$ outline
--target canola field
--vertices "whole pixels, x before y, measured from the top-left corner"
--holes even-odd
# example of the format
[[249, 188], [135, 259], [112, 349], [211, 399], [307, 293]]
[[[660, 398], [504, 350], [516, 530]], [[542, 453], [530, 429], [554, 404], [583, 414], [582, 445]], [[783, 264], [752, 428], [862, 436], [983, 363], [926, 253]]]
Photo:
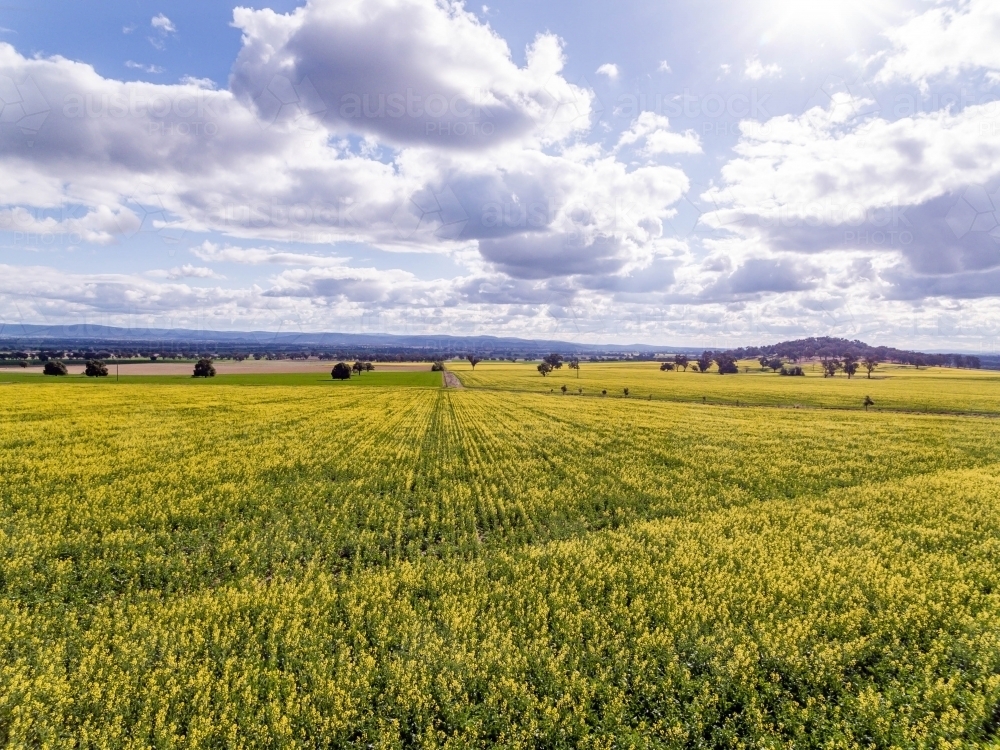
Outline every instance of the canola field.
[[699, 373], [690, 368], [686, 371], [661, 371], [657, 362], [601, 363], [582, 362], [579, 373], [565, 366], [542, 378], [536, 368], [537, 363], [482, 362], [473, 370], [467, 361], [448, 364], [469, 387], [524, 390], [539, 393], [560, 392], [564, 384], [569, 395], [599, 396], [605, 390], [608, 397], [624, 397], [623, 390], [629, 387], [631, 398], [648, 398], [736, 405], [741, 404], [795, 407], [859, 408], [868, 394], [879, 409], [945, 413], [952, 412], [993, 414], [1000, 413], [1000, 378], [995, 371], [925, 368], [882, 364], [868, 377], [863, 369], [850, 380], [842, 372], [831, 378], [824, 378], [819, 363], [801, 362], [806, 376], [781, 376], [769, 370], [763, 371], [756, 360], [740, 361], [740, 375], [719, 376], [714, 366], [708, 373]]
[[[412, 385], [335, 387], [144, 382], [29, 381], [0, 385], [0, 739], [5, 747], [149, 748], [298, 747], [800, 748], [983, 747], [1000, 742], [1000, 419], [959, 413], [919, 414], [926, 402], [961, 413], [961, 392], [980, 394], [974, 411], [987, 411], [1000, 375], [937, 370], [886, 376], [886, 390], [902, 400], [898, 410], [865, 412], [827, 380], [815, 379], [817, 408], [736, 407], [693, 398], [578, 397], [531, 386], [526, 366], [479, 364], [474, 373], [453, 365], [467, 387], [461, 390]], [[584, 365], [580, 381], [641, 383], [670, 378], [742, 384], [741, 402], [767, 404], [784, 381], [812, 378], [695, 375]]]

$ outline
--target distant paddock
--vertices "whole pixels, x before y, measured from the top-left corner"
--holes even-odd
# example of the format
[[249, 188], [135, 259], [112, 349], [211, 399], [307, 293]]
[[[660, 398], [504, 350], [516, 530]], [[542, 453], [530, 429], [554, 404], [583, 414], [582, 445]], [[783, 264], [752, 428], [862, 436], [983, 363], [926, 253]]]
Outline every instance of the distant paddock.
[[[328, 374], [337, 361], [301, 360], [247, 360], [240, 362], [226, 360], [213, 362], [218, 374], [268, 374], [321, 372]], [[193, 370], [193, 363], [163, 362], [147, 363], [121, 364], [117, 366], [120, 375], [178, 375], [191, 374]], [[403, 372], [422, 371], [430, 371], [431, 363], [373, 363], [377, 371]], [[23, 372], [42, 372], [42, 366], [23, 368], [17, 366], [0, 367], [0, 372], [6, 371]], [[84, 365], [67, 365], [70, 374], [82, 374], [85, 369]], [[108, 364], [109, 374], [113, 376], [116, 369], [116, 364]]]

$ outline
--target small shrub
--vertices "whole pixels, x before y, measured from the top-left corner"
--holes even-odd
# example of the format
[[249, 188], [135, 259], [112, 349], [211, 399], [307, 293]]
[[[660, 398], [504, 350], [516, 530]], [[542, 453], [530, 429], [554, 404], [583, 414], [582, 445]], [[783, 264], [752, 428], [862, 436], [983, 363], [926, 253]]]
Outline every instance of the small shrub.
[[439, 361], [435, 361], [432, 365], [431, 370], [435, 372], [441, 372], [445, 370], [443, 361]]
[[623, 389], [624, 396], [627, 397], [629, 396], [629, 387], [628, 389], [627, 387]]

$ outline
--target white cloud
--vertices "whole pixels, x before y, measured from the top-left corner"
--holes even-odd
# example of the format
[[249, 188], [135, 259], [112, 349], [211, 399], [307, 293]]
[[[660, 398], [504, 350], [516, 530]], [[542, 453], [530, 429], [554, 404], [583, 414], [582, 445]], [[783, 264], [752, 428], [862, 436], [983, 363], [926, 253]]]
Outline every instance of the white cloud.
[[941, 75], [954, 76], [979, 69], [1000, 71], [1000, 46], [996, 43], [1000, 35], [1000, 6], [993, 0], [969, 0], [956, 7], [938, 5], [915, 17], [905, 24], [886, 33], [893, 47], [875, 79], [879, 84], [897, 80], [917, 82], [926, 87], [929, 78]]
[[[357, 317], [370, 305], [400, 310], [400, 323], [466, 327], [485, 323], [541, 331], [578, 300], [592, 311], [618, 312], [606, 305], [607, 296], [663, 293], [673, 278], [675, 244], [664, 236], [664, 224], [690, 185], [683, 169], [652, 163], [636, 166], [584, 139], [592, 118], [593, 92], [564, 80], [562, 42], [550, 33], [535, 37], [520, 68], [500, 36], [459, 7], [420, 0], [372, 0], [360, 8], [344, 0], [321, 0], [285, 15], [239, 8], [233, 18], [245, 36], [230, 90], [217, 90], [212, 82], [190, 78], [168, 85], [105, 79], [90, 66], [58, 57], [26, 57], [0, 43], [0, 76], [37, 83], [46, 104], [44, 125], [32, 139], [0, 139], [0, 206], [0, 224], [25, 232], [72, 233], [83, 244], [126, 242], [139, 235], [179, 242], [188, 233], [213, 233], [212, 240], [190, 249], [206, 266], [186, 264], [141, 275], [68, 274], [44, 268], [20, 269], [18, 300], [39, 315], [106, 313], [130, 309], [151, 315], [202, 310], [245, 320], [261, 311], [284, 310], [329, 328], [331, 311]], [[386, 250], [451, 254], [468, 275], [449, 280], [424, 281], [401, 270], [351, 269], [348, 258], [323, 253], [337, 242], [367, 243]], [[636, 123], [626, 139], [645, 156], [701, 152], [695, 132], [673, 133], [666, 119]], [[435, 133], [428, 130], [426, 116], [368, 116], [380, 95], [409, 91], [426, 107], [437, 93], [460, 111], [434, 121]], [[276, 273], [265, 284], [211, 291], [183, 281], [213, 279], [213, 264], [238, 263]], [[342, 97], [355, 92], [363, 98], [360, 118], [343, 114]], [[285, 252], [281, 242], [311, 243], [317, 252]], [[457, 125], [491, 125], [490, 134], [460, 134]], [[481, 107], [465, 118], [464, 103]]]
[[828, 109], [814, 108], [801, 115], [775, 117], [765, 123], [741, 123], [742, 136], [735, 149], [737, 156], [721, 169], [726, 188], [710, 190], [706, 197], [715, 200], [727, 197], [739, 210], [759, 216], [771, 209], [780, 210], [783, 222], [812, 220], [818, 209], [852, 205], [864, 210], [890, 205], [917, 205], [972, 183], [985, 183], [1000, 174], [1000, 142], [983, 135], [982, 125], [992, 110], [989, 105], [972, 106], [956, 114], [945, 112], [921, 113], [892, 122], [878, 118], [850, 125], [852, 108], [844, 101], [833, 101]]
[[151, 64], [144, 64], [129, 60], [124, 63], [127, 68], [141, 70], [148, 73], [157, 74], [164, 72], [162, 67]]
[[772, 77], [780, 75], [782, 71], [781, 67], [777, 64], [773, 64], [764, 65], [757, 56], [747, 59], [744, 71], [744, 77], [753, 80], [759, 80], [766, 77]]
[[129, 24], [122, 27], [122, 33], [127, 35], [133, 33], [137, 28], [136, 24]]
[[629, 129], [622, 134], [616, 147], [616, 151], [644, 140], [645, 145], [641, 152], [648, 156], [664, 154], [702, 154], [700, 139], [697, 133], [690, 129], [682, 133], [672, 131], [667, 117], [647, 111], [642, 113], [631, 124]]
[[607, 76], [610, 80], [616, 80], [619, 76], [619, 69], [617, 65], [613, 63], [604, 63], [597, 68], [596, 73], [598, 74]]
[[171, 279], [192, 278], [224, 278], [210, 268], [194, 266], [190, 264], [186, 264], [167, 270], [152, 270], [145, 275], [155, 278], [167, 278]]
[[243, 32], [243, 47], [233, 68], [232, 87], [237, 95], [267, 118], [288, 116], [281, 103], [292, 99], [313, 112], [322, 112], [326, 123], [337, 132], [370, 135], [393, 146], [422, 145], [437, 149], [474, 150], [506, 142], [553, 143], [590, 128], [592, 92], [568, 82], [561, 75], [565, 60], [561, 40], [552, 34], [540, 34], [527, 46], [527, 66], [518, 68], [505, 41], [461, 5], [420, 0], [371, 0], [363, 4], [338, 0], [311, 3], [285, 15], [239, 7], [234, 10], [234, 25]]
[[660, 72], [671, 73], [672, 71], [671, 67], [665, 59], [659, 63], [657, 70]]
[[162, 34], [169, 34], [176, 33], [176, 27], [170, 19], [162, 13], [159, 13], [151, 19], [151, 26]]
[[200, 246], [192, 247], [191, 252], [204, 261], [213, 262], [226, 262], [257, 265], [262, 264], [292, 265], [314, 267], [343, 267], [349, 259], [343, 257], [285, 252], [268, 247], [260, 248], [246, 248], [227, 245], [221, 246], [206, 240]]

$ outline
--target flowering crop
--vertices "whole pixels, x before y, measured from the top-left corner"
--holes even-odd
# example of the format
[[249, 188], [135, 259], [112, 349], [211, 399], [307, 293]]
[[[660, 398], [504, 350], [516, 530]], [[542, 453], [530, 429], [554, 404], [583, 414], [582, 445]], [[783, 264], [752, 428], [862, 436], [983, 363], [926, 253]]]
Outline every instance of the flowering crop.
[[464, 362], [448, 363], [448, 369], [454, 371], [467, 387], [513, 389], [545, 393], [558, 392], [564, 383], [572, 396], [582, 389], [585, 396], [598, 396], [604, 389], [610, 394], [622, 394], [623, 387], [629, 387], [631, 397], [662, 399], [677, 401], [794, 407], [799, 406], [843, 408], [862, 408], [865, 396], [871, 397], [879, 410], [1000, 414], [1000, 372], [990, 371], [881, 365], [869, 379], [862, 373], [849, 379], [843, 374], [824, 379], [819, 363], [801, 362], [806, 377], [786, 378], [770, 370], [763, 371], [757, 361], [740, 361], [739, 374], [720, 376], [714, 369], [704, 374], [689, 370], [661, 371], [657, 362], [630, 362], [626, 363], [582, 362], [578, 371], [564, 367], [543, 378], [532, 363], [481, 362], [474, 371]]
[[754, 409], [473, 389], [349, 388], [63, 382], [7, 385], [0, 395], [0, 739], [14, 747], [494, 747], [971, 747], [997, 741], [1000, 725], [1000, 439], [994, 419], [859, 411]]

